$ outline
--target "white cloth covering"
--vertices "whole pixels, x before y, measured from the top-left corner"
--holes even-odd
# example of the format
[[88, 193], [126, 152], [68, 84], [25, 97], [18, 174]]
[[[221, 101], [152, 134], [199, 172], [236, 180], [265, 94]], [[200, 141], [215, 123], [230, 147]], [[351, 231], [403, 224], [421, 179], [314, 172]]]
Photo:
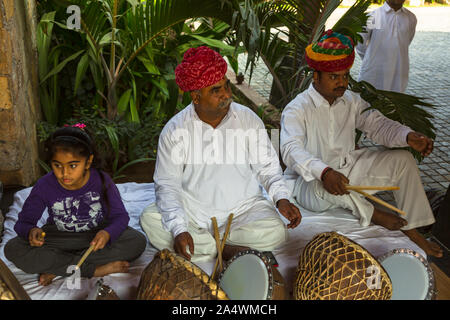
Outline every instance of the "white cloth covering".
[[[233, 213], [236, 220], [245, 223], [273, 216], [277, 212], [274, 203], [281, 199], [290, 197], [290, 191], [286, 188], [278, 158], [261, 120], [251, 109], [236, 103], [232, 102], [228, 113], [216, 128], [200, 120], [192, 103], [172, 118], [165, 126], [160, 135], [154, 177], [156, 193], [156, 204], [162, 216], [163, 227], [175, 237], [188, 229], [188, 216], [201, 228], [212, 231], [211, 217], [216, 217], [219, 227], [225, 225], [229, 215]], [[267, 210], [255, 211], [250, 209], [261, 203], [266, 203]], [[270, 200], [264, 198], [261, 185], [267, 190]], [[242, 215], [246, 215], [246, 219], [238, 219]], [[232, 228], [241, 226], [237, 222]]]
[[358, 44], [355, 49], [361, 58], [362, 62], [358, 81], [366, 81], [372, 84], [377, 89], [390, 91], [405, 92], [408, 83], [409, 73], [409, 46], [413, 39], [415, 32], [417, 20], [414, 14], [410, 11], [403, 7], [397, 11], [394, 10], [385, 2], [383, 6], [370, 12], [367, 29], [367, 33], [361, 33], [364, 42]]
[[[357, 219], [345, 209], [335, 209], [320, 213], [313, 213], [305, 209], [301, 209], [303, 218], [301, 224], [295, 229], [289, 229], [289, 241], [272, 252], [280, 265], [279, 270], [283, 276], [288, 288], [292, 288], [299, 257], [307, 243], [318, 233], [335, 231], [348, 237], [362, 246], [376, 257], [380, 256], [397, 248], [407, 248], [415, 251], [426, 257], [423, 251], [400, 231], [390, 231], [379, 226], [361, 227]], [[32, 188], [27, 188], [15, 193], [14, 201], [6, 215], [4, 225], [5, 229], [0, 247], [0, 257], [15, 275], [21, 284], [33, 300], [84, 300], [94, 289], [96, 281], [100, 278], [82, 279], [80, 289], [69, 289], [64, 278], [55, 278], [51, 285], [44, 287], [38, 285], [38, 274], [25, 274], [5, 258], [3, 249], [7, 241], [16, 236], [13, 228], [25, 200], [29, 194]], [[119, 273], [103, 277], [104, 283], [112, 288], [122, 300], [135, 298], [141, 274], [143, 270], [158, 251], [149, 245], [139, 259], [131, 263], [129, 274]], [[117, 185], [127, 210], [130, 216], [130, 226], [144, 233], [140, 227], [139, 220], [142, 211], [151, 203], [155, 201], [154, 183], [125, 183]], [[207, 273], [211, 275], [215, 260], [196, 264]], [[45, 211], [39, 224], [43, 224], [48, 215]], [[293, 188], [295, 180], [287, 181], [289, 189]], [[287, 220], [282, 217], [283, 221], [287, 224]]]
[[[288, 235], [286, 226], [275, 211], [272, 217], [242, 223], [239, 218], [246, 218], [247, 215], [242, 215], [235, 219], [233, 218], [229, 233], [227, 238], [226, 243], [231, 245], [246, 246], [255, 250], [266, 251], [271, 251], [287, 240]], [[155, 204], [152, 204], [143, 211], [140, 219], [142, 229], [146, 232], [149, 242], [155, 247], [161, 250], [167, 248], [174, 253], [174, 239], [169, 231], [164, 230], [161, 220], [161, 216]], [[201, 228], [193, 221], [189, 219], [188, 230], [193, 239], [194, 245], [194, 253], [190, 252], [191, 258], [191, 262], [195, 263], [214, 259], [217, 255], [217, 247], [214, 235], [211, 231]], [[260, 203], [250, 209], [258, 211], [266, 210], [271, 211], [270, 207], [266, 208], [267, 204]], [[219, 229], [219, 234], [223, 235], [225, 231], [225, 226]], [[237, 224], [242, 227], [232, 227]], [[187, 249], [188, 254], [190, 249]]]

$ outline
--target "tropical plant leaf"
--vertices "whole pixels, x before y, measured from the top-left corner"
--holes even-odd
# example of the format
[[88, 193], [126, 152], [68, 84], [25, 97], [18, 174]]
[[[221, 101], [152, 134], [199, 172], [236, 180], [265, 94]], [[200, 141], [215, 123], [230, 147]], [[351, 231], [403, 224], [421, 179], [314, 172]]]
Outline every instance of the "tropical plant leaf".
[[50, 173], [52, 170], [48, 164], [40, 159], [37, 159], [38, 164], [44, 169], [46, 173]]
[[113, 180], [116, 180], [126, 176], [120, 175], [121, 172], [130, 166], [131, 166], [135, 164], [143, 162], [154, 161], [155, 159], [156, 158], [151, 158], [145, 157], [147, 158], [141, 158], [133, 160], [127, 163], [120, 168], [114, 173]]
[[119, 114], [120, 114], [124, 113], [127, 109], [129, 104], [132, 91], [132, 89], [129, 89], [125, 91], [120, 98], [118, 104], [118, 110]]
[[81, 58], [79, 62], [78, 62], [76, 74], [75, 78], [74, 91], [74, 95], [76, 94], [81, 82], [84, 77], [89, 66], [89, 57], [88, 53], [85, 53]]
[[351, 37], [355, 45], [363, 40], [360, 34], [366, 32], [366, 26], [368, 18], [367, 10], [372, 2], [371, 0], [359, 0], [355, 2], [335, 24], [332, 29], [337, 32]]
[[41, 83], [45, 82], [48, 78], [58, 73], [64, 68], [66, 64], [75, 59], [84, 52], [85, 52], [85, 50], [81, 50], [70, 56], [64, 60], [51, 70], [40, 82]]
[[120, 147], [118, 135], [117, 134], [115, 128], [109, 125], [103, 125], [107, 133], [109, 140], [114, 152], [113, 171], [114, 172], [116, 172], [119, 159], [119, 151]]

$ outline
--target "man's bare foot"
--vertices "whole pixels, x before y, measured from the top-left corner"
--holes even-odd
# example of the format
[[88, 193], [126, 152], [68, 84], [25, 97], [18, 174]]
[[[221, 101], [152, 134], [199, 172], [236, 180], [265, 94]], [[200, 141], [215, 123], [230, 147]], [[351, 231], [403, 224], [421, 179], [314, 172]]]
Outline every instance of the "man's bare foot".
[[416, 229], [413, 229], [409, 230], [402, 230], [402, 232], [406, 235], [414, 242], [423, 250], [424, 250], [427, 255], [430, 255], [439, 258], [443, 256], [443, 250], [437, 243], [430, 241], [426, 240]]
[[40, 274], [39, 279], [39, 285], [46, 286], [50, 285], [52, 282], [52, 280], [57, 276], [53, 274], [43, 273], [44, 274]]
[[104, 265], [98, 266], [97, 266], [94, 273], [94, 277], [101, 277], [109, 274], [116, 273], [128, 273], [129, 263], [130, 262], [124, 261], [115, 261]]
[[402, 227], [407, 225], [407, 221], [404, 219], [394, 214], [386, 212], [380, 210], [375, 208], [373, 214], [371, 221], [375, 224], [380, 225], [390, 230], [398, 230]]

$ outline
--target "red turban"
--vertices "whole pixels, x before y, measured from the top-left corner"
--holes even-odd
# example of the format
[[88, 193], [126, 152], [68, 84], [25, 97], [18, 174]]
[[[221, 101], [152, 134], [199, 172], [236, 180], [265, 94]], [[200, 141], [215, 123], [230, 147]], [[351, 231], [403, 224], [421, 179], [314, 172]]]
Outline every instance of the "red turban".
[[305, 57], [308, 65], [313, 69], [318, 71], [333, 72], [349, 69], [352, 65], [355, 57], [353, 40], [349, 37], [329, 30], [323, 34], [319, 41], [311, 44], [305, 49]]
[[198, 90], [214, 84], [222, 80], [227, 70], [227, 63], [221, 55], [215, 51], [205, 46], [194, 48], [192, 48], [186, 51], [184, 55], [183, 60], [175, 69], [176, 82], [182, 91], [189, 91]]

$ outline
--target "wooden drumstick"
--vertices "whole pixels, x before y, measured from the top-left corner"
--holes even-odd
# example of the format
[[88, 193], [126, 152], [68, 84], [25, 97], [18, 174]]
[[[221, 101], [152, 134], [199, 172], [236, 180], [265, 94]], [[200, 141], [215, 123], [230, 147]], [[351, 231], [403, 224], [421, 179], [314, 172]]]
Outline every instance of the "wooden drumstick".
[[[221, 256], [225, 245], [227, 237], [228, 237], [231, 225], [232, 220], [234, 215], [235, 214], [231, 213], [228, 218], [228, 221], [224, 235], [224, 236], [221, 243], [221, 249], [220, 254]], [[217, 268], [220, 260], [216, 259], [215, 265], [213, 269], [213, 272], [210, 279], [214, 279], [216, 274]]]
[[346, 185], [346, 189], [355, 191], [358, 190], [381, 190], [385, 191], [398, 190], [401, 188], [397, 186], [364, 186], [350, 185]]
[[76, 269], [79, 269], [89, 255], [92, 251], [93, 250], [95, 245], [91, 245], [87, 250], [79, 261], [76, 267]]
[[352, 190], [356, 192], [357, 192], [374, 201], [386, 207], [403, 215], [407, 215], [405, 214], [407, 213], [389, 204], [378, 198], [363, 191], [359, 190]]
[[221, 248], [221, 252], [223, 251], [225, 244], [225, 242], [229, 234], [232, 221], [234, 215], [235, 214], [231, 213], [228, 218], [228, 222], [225, 231], [224, 236], [222, 240]]
[[221, 245], [218, 227], [217, 221], [215, 217], [213, 217], [211, 218], [212, 222], [214, 231], [214, 238], [215, 238], [218, 255], [218, 259], [220, 271], [222, 271], [223, 267]]
[[39, 234], [39, 239], [37, 240], [41, 241], [44, 241], [44, 239], [46, 235], [46, 233], [45, 232], [41, 232], [40, 236]]

